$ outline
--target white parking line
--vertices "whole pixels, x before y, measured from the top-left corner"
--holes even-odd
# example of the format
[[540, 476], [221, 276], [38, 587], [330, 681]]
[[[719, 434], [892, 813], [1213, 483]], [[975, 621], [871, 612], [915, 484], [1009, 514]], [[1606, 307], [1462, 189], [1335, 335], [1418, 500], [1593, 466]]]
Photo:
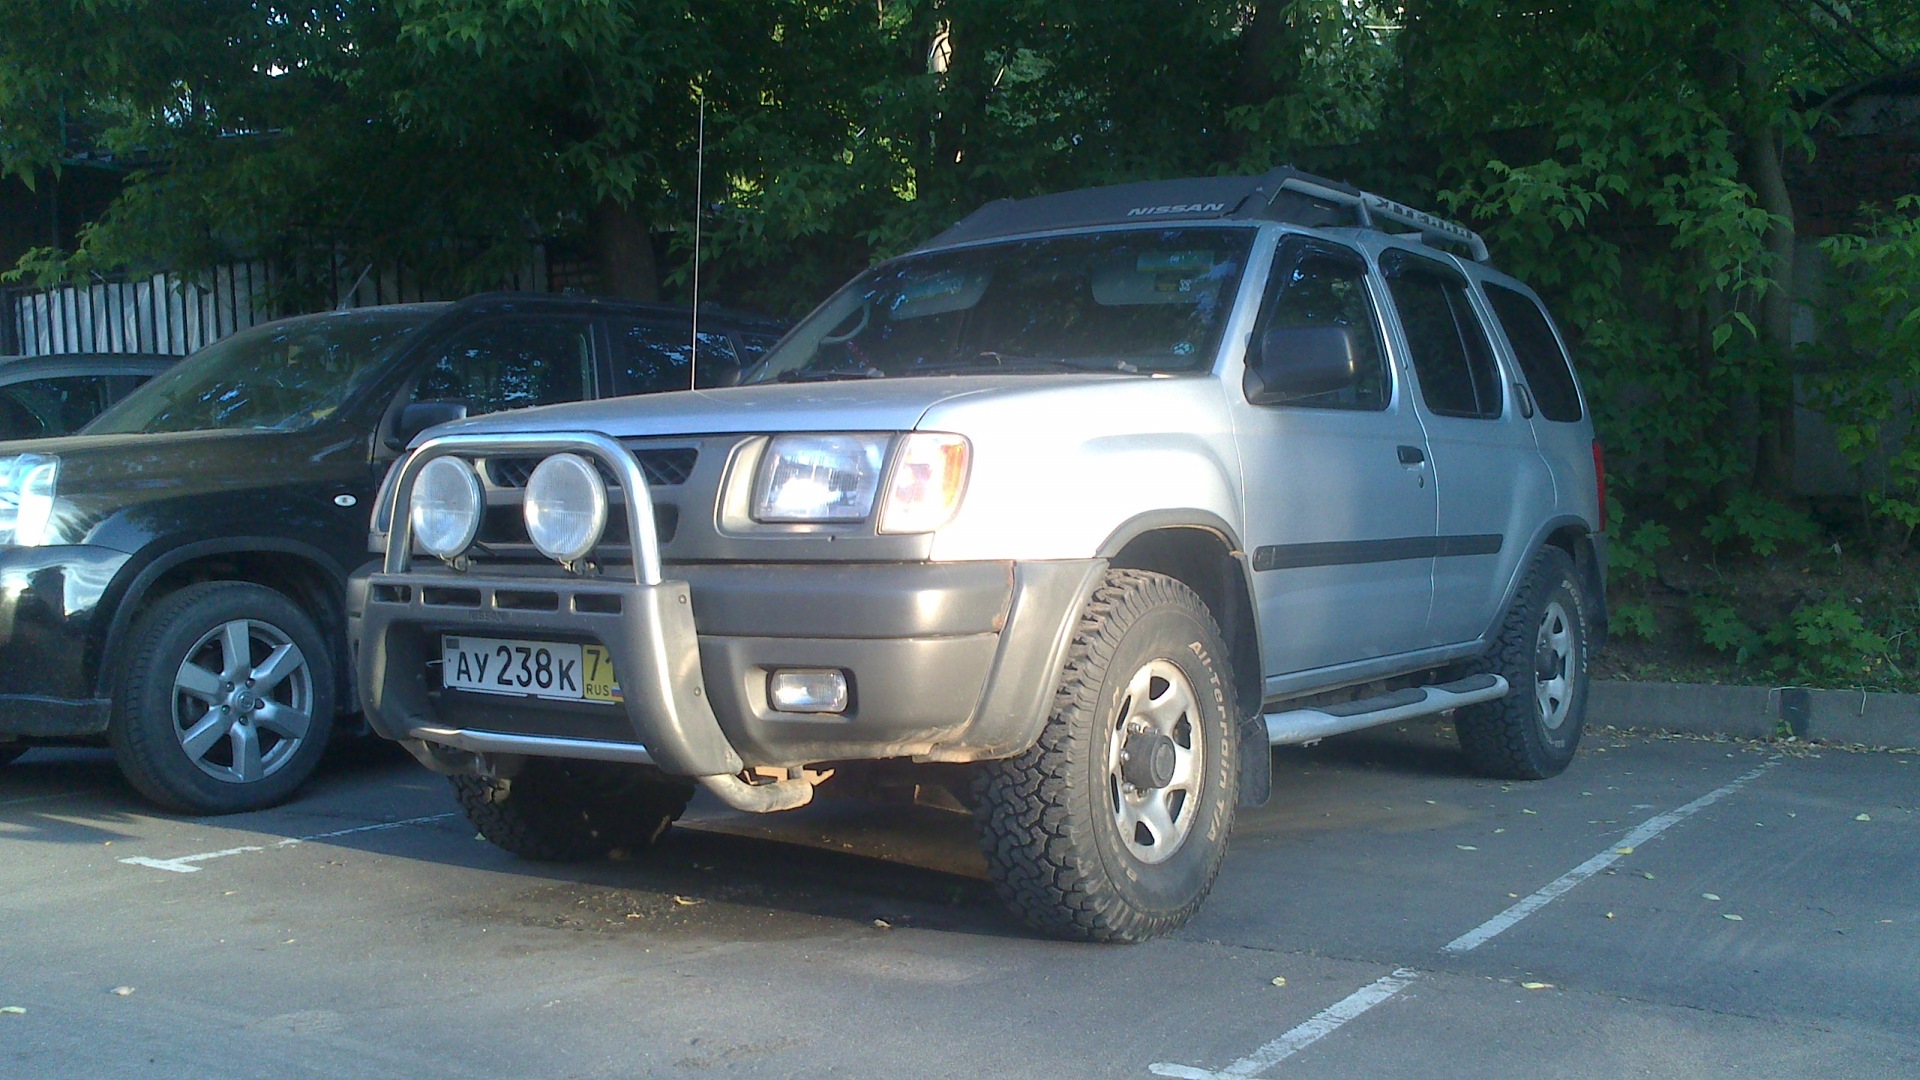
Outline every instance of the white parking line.
[[1732, 794], [1776, 765], [1779, 759], [1774, 759], [1695, 800], [1648, 820], [1612, 846], [1443, 947], [1444, 952], [1458, 954], [1469, 952], [1497, 936], [1584, 881], [1610, 866], [1636, 847], [1704, 808]]
[[197, 873], [201, 868], [198, 864], [241, 854], [277, 849], [308, 842], [359, 833], [371, 832], [424, 824], [457, 816], [455, 812], [355, 827], [292, 838], [285, 838], [268, 845], [248, 845], [167, 859], [158, 859], [142, 856], [119, 858], [120, 863], [178, 873]]
[[1216, 1072], [1170, 1063], [1157, 1063], [1149, 1066], [1150, 1071], [1159, 1076], [1181, 1078], [1185, 1080], [1241, 1080], [1256, 1076], [1394, 996], [1417, 978], [1417, 973], [1409, 969], [1398, 969], [1343, 999], [1237, 1061]]
[[[1684, 819], [1739, 790], [1780, 763], [1777, 757], [1692, 801], [1648, 820], [1604, 851], [1445, 946], [1441, 951], [1459, 955], [1479, 947], [1615, 862], [1638, 845], [1656, 837]], [[1419, 976], [1417, 972], [1404, 967], [1364, 987], [1221, 1070], [1214, 1071], [1173, 1063], [1151, 1063], [1149, 1070], [1153, 1075], [1191, 1080], [1243, 1080], [1257, 1076], [1396, 995]]]

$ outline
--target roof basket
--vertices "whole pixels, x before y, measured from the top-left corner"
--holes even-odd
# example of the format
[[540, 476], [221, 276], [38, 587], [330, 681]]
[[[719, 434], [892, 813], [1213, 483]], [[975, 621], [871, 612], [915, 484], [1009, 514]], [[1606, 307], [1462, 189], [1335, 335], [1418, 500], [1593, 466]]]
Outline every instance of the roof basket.
[[1489, 258], [1487, 244], [1478, 233], [1462, 225], [1349, 186], [1324, 180], [1289, 168], [1276, 171], [1279, 192], [1291, 191], [1316, 199], [1351, 208], [1359, 227], [1386, 230], [1380, 222], [1384, 221], [1406, 226], [1418, 233], [1425, 242], [1454, 243], [1464, 245], [1476, 262], [1486, 262]]

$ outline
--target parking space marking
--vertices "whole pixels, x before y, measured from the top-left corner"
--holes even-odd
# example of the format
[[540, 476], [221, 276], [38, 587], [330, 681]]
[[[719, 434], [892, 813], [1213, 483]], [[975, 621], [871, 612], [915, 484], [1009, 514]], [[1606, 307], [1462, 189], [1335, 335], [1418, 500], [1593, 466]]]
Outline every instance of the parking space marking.
[[119, 858], [120, 863], [177, 873], [196, 873], [202, 868], [199, 864], [236, 855], [285, 848], [303, 843], [349, 835], [425, 824], [458, 816], [455, 812], [440, 814], [342, 829], [299, 837], [287, 838], [265, 845], [247, 845], [167, 859], [159, 859], [143, 856]]
[[1148, 1067], [1156, 1075], [1186, 1080], [1241, 1080], [1259, 1075], [1280, 1062], [1337, 1030], [1347, 1023], [1393, 997], [1418, 977], [1415, 971], [1402, 968], [1364, 987], [1235, 1062], [1216, 1072], [1170, 1063], [1156, 1063]]
[[[1631, 850], [1705, 808], [1729, 796], [1780, 764], [1781, 758], [1774, 758], [1697, 799], [1647, 820], [1599, 854], [1443, 947], [1443, 953], [1462, 954], [1479, 947], [1625, 856]], [[1217, 1071], [1174, 1063], [1153, 1063], [1148, 1068], [1153, 1075], [1184, 1080], [1244, 1080], [1255, 1077], [1388, 1000], [1418, 978], [1418, 972], [1403, 967], [1363, 987], [1246, 1056]]]
[[1734, 793], [1778, 764], [1779, 758], [1768, 761], [1725, 785], [1682, 806], [1653, 817], [1601, 852], [1532, 894], [1518, 901], [1497, 915], [1445, 945], [1441, 951], [1453, 954], [1463, 954], [1479, 947], [1625, 856], [1623, 850], [1630, 851], [1708, 806]]

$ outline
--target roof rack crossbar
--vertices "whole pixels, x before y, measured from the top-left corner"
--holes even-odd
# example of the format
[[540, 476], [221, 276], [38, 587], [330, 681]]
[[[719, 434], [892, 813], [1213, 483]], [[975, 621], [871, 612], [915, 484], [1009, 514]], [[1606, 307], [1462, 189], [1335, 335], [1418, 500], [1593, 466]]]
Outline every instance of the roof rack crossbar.
[[1464, 226], [1364, 191], [1321, 183], [1299, 176], [1291, 176], [1281, 181], [1280, 188], [1353, 208], [1358, 226], [1377, 229], [1376, 218], [1412, 227], [1424, 238], [1465, 244], [1475, 262], [1487, 262], [1489, 254], [1485, 241], [1478, 233]]

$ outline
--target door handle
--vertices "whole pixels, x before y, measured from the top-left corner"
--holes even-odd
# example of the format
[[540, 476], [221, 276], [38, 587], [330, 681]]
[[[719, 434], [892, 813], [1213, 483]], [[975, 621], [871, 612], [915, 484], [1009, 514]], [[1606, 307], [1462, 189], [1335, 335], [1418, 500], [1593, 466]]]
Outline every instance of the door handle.
[[1399, 462], [1404, 465], [1415, 465], [1424, 463], [1426, 459], [1426, 454], [1421, 448], [1409, 445], [1399, 445], [1397, 449]]

